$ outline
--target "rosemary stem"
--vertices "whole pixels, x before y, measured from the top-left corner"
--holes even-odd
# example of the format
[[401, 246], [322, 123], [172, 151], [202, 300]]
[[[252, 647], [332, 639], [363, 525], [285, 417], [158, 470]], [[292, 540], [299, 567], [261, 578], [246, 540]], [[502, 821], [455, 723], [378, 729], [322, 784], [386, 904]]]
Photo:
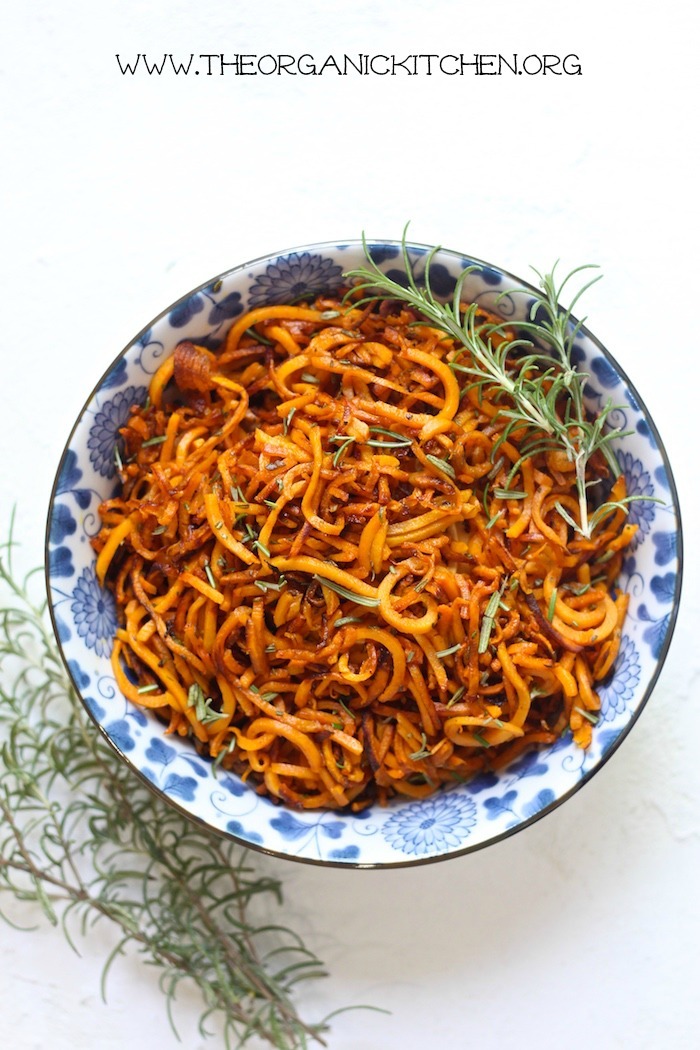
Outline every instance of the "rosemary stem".
[[368, 266], [348, 270], [343, 276], [353, 285], [348, 295], [361, 293], [360, 303], [393, 300], [409, 304], [425, 320], [417, 322], [432, 324], [463, 346], [467, 353], [463, 361], [460, 350], [450, 363], [455, 370], [471, 374], [478, 385], [494, 385], [497, 398], [505, 396], [505, 403], [499, 413], [508, 419], [506, 429], [516, 426], [533, 430], [532, 443], [540, 450], [564, 450], [574, 465], [579, 511], [578, 523], [561, 505], [558, 511], [572, 530], [588, 540], [607, 511], [646, 497], [632, 495], [601, 505], [590, 515], [587, 498], [587, 473], [593, 456], [601, 450], [614, 478], [621, 472], [610, 445], [611, 437], [625, 437], [628, 433], [607, 423], [614, 406], [609, 402], [598, 410], [597, 418], [592, 420], [585, 403], [585, 375], [572, 365], [574, 344], [584, 324], [571, 315], [581, 296], [599, 277], [592, 278], [575, 294], [568, 308], [560, 306], [560, 299], [570, 278], [589, 267], [581, 265], [560, 282], [555, 281], [555, 265], [547, 275], [538, 273], [539, 289], [531, 289], [532, 299], [527, 317], [507, 324], [497, 318], [484, 320], [477, 304], [462, 302], [466, 278], [474, 266], [465, 268], [456, 280], [450, 301], [442, 302], [430, 285], [430, 266], [440, 248], [432, 248], [427, 254], [422, 270], [410, 253], [404, 228], [402, 251], [406, 281], [399, 283], [375, 262], [364, 236], [362, 241]]
[[[213, 1013], [221, 1019], [225, 1047], [242, 1046], [252, 1035], [278, 1050], [303, 1050], [314, 1042], [323, 1047], [326, 1023], [308, 1024], [298, 1015], [292, 995], [301, 965], [304, 977], [321, 976], [321, 964], [294, 933], [281, 925], [255, 926], [247, 911], [253, 897], [281, 896], [277, 881], [245, 865], [246, 852], [202, 831], [140, 787], [90, 726], [56, 651], [55, 642], [45, 623], [46, 607], [30, 600], [27, 576], [22, 584], [13, 577], [10, 558], [0, 558], [0, 585], [9, 597], [0, 606], [0, 890], [41, 907], [49, 922], [60, 926], [73, 947], [70, 919], [77, 914], [83, 934], [95, 917], [107, 918], [119, 932], [118, 941], [103, 970], [103, 981], [113, 960], [130, 944], [160, 969], [160, 983], [168, 1008], [182, 979], [192, 980], [203, 995], [200, 1029]], [[302, 962], [284, 968], [274, 965], [274, 956], [286, 951], [299, 953]], [[11, 535], [3, 553], [11, 555]]]

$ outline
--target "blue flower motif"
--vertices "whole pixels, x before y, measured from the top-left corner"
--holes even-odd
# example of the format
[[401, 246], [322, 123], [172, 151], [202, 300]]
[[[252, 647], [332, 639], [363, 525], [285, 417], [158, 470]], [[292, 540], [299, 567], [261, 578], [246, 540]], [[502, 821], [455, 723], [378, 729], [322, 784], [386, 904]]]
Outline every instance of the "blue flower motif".
[[243, 310], [240, 293], [236, 292], [232, 292], [220, 301], [215, 303], [210, 312], [208, 320], [209, 324], [217, 326], [221, 324], [224, 320], [231, 319], [239, 315]]
[[651, 581], [650, 586], [653, 593], [659, 602], [663, 604], [671, 603], [674, 599], [676, 580], [676, 574], [673, 572], [668, 572], [661, 576], [654, 576]]
[[523, 817], [529, 818], [534, 816], [553, 803], [556, 797], [554, 792], [550, 789], [543, 789], [537, 794], [533, 800], [523, 806]]
[[670, 488], [668, 475], [664, 465], [658, 465], [654, 471], [654, 477], [661, 486], [667, 490]]
[[61, 465], [56, 488], [56, 495], [72, 493], [81, 509], [87, 509], [90, 502], [90, 493], [88, 489], [77, 488], [78, 483], [82, 477], [83, 472], [77, 465], [77, 454], [72, 450], [68, 450]]
[[164, 766], [168, 765], [176, 756], [176, 752], [174, 748], [155, 736], [151, 741], [145, 753], [146, 757], [151, 761]]
[[243, 795], [247, 789], [245, 785], [241, 781], [237, 780], [230, 776], [224, 776], [219, 778], [220, 783], [222, 788], [234, 796], [239, 797]]
[[97, 722], [102, 724], [105, 714], [105, 710], [101, 704], [92, 697], [88, 696], [84, 696], [84, 702], [89, 711]]
[[113, 595], [99, 585], [93, 570], [85, 567], [72, 593], [71, 610], [78, 635], [83, 638], [88, 648], [94, 649], [97, 655], [101, 657], [110, 655], [117, 624], [116, 608]]
[[636, 411], [639, 411], [639, 404], [636, 398], [630, 389], [626, 387], [624, 397], [624, 401], [632, 408]]
[[54, 619], [59, 641], [64, 643], [70, 640], [72, 633], [69, 628], [54, 609]]
[[55, 506], [51, 519], [50, 530], [50, 542], [53, 544], [60, 544], [66, 537], [75, 533], [77, 526], [76, 522], [69, 510], [64, 504], [59, 504]]
[[267, 266], [265, 274], [257, 278], [250, 288], [250, 307], [293, 301], [302, 297], [311, 297], [318, 294], [331, 291], [340, 285], [342, 276], [342, 268], [334, 263], [332, 259], [307, 252], [298, 253], [294, 252], [287, 256], [279, 257], [275, 262]]
[[90, 682], [90, 678], [73, 658], [68, 661], [68, 669], [78, 689], [82, 690], [86, 689]]
[[532, 751], [525, 754], [509, 767], [509, 771], [518, 775], [519, 779], [529, 776], [539, 776], [547, 772], [547, 764], [541, 760], [540, 752]]
[[490, 820], [496, 819], [500, 817], [504, 814], [513, 812], [513, 805], [517, 797], [517, 791], [510, 790], [501, 797], [496, 796], [489, 798], [484, 801], [484, 807], [487, 811]]
[[591, 361], [591, 370], [597, 378], [602, 387], [609, 389], [615, 387], [620, 381], [617, 373], [608, 360], [604, 357], [597, 357]]
[[637, 432], [647, 438], [653, 449], [657, 449], [658, 446], [654, 435], [647, 421], [642, 418], [637, 423]]
[[188, 324], [192, 317], [203, 310], [205, 305], [205, 298], [199, 293], [195, 293], [183, 301], [175, 306], [169, 313], [168, 318], [171, 325], [176, 328], [181, 328]]
[[178, 798], [184, 801], [192, 801], [194, 800], [197, 783], [193, 777], [184, 777], [175, 773], [170, 773], [167, 778], [163, 787], [164, 792], [170, 796]]
[[95, 419], [90, 429], [88, 444], [90, 459], [96, 471], [106, 478], [115, 477], [114, 449], [119, 437], [119, 430], [126, 424], [132, 405], [141, 404], [145, 399], [147, 392], [145, 387], [129, 386], [104, 404], [96, 414]]
[[641, 671], [638, 652], [633, 642], [627, 635], [623, 635], [620, 644], [620, 649], [614, 670], [613, 676], [608, 684], [599, 687], [598, 692], [601, 706], [600, 711], [600, 717], [602, 721], [611, 721], [618, 715], [623, 713], [632, 699], [640, 679]]
[[350, 861], [355, 860], [359, 857], [360, 853], [359, 847], [355, 845], [345, 845], [347, 846], [334, 849], [329, 852], [329, 857], [336, 860], [346, 860]]
[[408, 288], [410, 283], [406, 272], [402, 269], [391, 269], [387, 271], [386, 275], [390, 280], [404, 288]]
[[670, 623], [670, 613], [655, 621], [651, 619], [645, 606], [641, 605], [639, 611], [640, 619], [647, 620], [651, 625], [645, 629], [642, 636], [644, 641], [649, 644], [654, 658], [659, 659]]
[[210, 766], [201, 760], [192, 756], [184, 755], [183, 759], [192, 770], [196, 776], [202, 779], [208, 778], [210, 774]]
[[654, 560], [657, 565], [662, 566], [666, 565], [675, 558], [677, 551], [677, 543], [678, 537], [676, 532], [668, 532], [660, 531], [652, 534], [652, 541], [656, 549]]
[[476, 806], [471, 798], [451, 793], [445, 793], [418, 803], [413, 803], [395, 812], [382, 828], [383, 837], [394, 848], [410, 855], [422, 855], [433, 854], [459, 847], [467, 837], [476, 822]]
[[127, 378], [126, 358], [122, 357], [106, 376], [101, 385], [100, 389], [102, 390], [120, 386]]
[[597, 739], [600, 747], [601, 755], [605, 755], [619, 737], [621, 730], [619, 729], [607, 729], [597, 734]]
[[467, 783], [466, 790], [472, 794], [477, 794], [485, 790], [493, 789], [498, 783], [499, 779], [496, 773], [486, 772], [477, 775]]
[[77, 454], [72, 450], [68, 450], [62, 462], [57, 482], [57, 494], [62, 494], [73, 490], [82, 477], [82, 471], [77, 465]]
[[570, 357], [573, 366], [579, 370], [584, 361], [586, 356], [584, 349], [579, 344], [575, 344], [572, 348]]
[[270, 825], [282, 835], [286, 840], [296, 840], [309, 831], [309, 825], [299, 820], [290, 811], [284, 811], [278, 816], [277, 816], [270, 821]]
[[66, 578], [73, 576], [75, 571], [71, 558], [71, 550], [67, 547], [61, 546], [51, 550], [49, 557], [49, 574], [51, 577]]
[[[645, 603], [641, 603], [638, 611], [639, 619], [650, 624], [643, 632], [643, 640], [649, 644], [654, 657], [658, 659], [661, 653], [671, 620], [670, 612], [658, 619], [654, 619], [650, 613]], [[676, 574], [671, 571], [661, 576], [653, 576], [649, 586], [660, 604], [672, 603], [674, 599], [676, 582]]]
[[654, 486], [641, 461], [637, 459], [629, 452], [618, 451], [617, 456], [621, 471], [625, 478], [628, 496], [636, 497], [628, 506], [628, 523], [638, 525], [638, 530], [631, 546], [632, 550], [639, 544], [650, 531], [655, 517], [655, 503], [648, 499], [638, 497], [652, 497], [654, 493]]
[[400, 250], [398, 246], [390, 245], [374, 245], [368, 248], [370, 257], [375, 264], [379, 265], [388, 260], [396, 258], [399, 254]]
[[341, 837], [345, 829], [345, 824], [339, 821], [332, 821], [325, 823], [320, 823], [321, 831], [327, 836], [334, 839], [337, 839]]
[[257, 832], [247, 831], [241, 823], [237, 820], [228, 820], [226, 827], [230, 833], [239, 837], [246, 841], [255, 843], [262, 844], [263, 840], [262, 836]]
[[475, 267], [473, 272], [487, 285], [494, 287], [502, 284], [502, 275], [496, 270], [490, 267], [481, 264], [471, 263], [467, 260], [466, 266], [472, 265]]
[[430, 284], [433, 291], [438, 297], [446, 298], [451, 296], [454, 291], [456, 284], [456, 278], [452, 276], [445, 265], [437, 263], [433, 263], [430, 267]]
[[111, 740], [118, 749], [123, 752], [127, 752], [134, 749], [135, 743], [131, 735], [130, 727], [126, 719], [120, 719], [105, 726], [105, 730]]

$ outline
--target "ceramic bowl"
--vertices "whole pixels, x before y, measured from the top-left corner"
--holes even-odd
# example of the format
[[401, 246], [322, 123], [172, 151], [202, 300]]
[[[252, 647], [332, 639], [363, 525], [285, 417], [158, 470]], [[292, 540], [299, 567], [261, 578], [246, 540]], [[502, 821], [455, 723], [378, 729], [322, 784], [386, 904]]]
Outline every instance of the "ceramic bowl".
[[[258, 796], [235, 776], [217, 771], [184, 740], [165, 736], [160, 723], [119, 694], [109, 660], [116, 623], [114, 599], [96, 581], [94, 552], [88, 540], [99, 530], [98, 505], [117, 491], [114, 444], [131, 405], [144, 399], [151, 375], [184, 337], [216, 349], [234, 319], [246, 309], [339, 288], [344, 271], [365, 263], [360, 242], [331, 242], [280, 252], [234, 268], [190, 292], [154, 319], [113, 361], [88, 398], [67, 440], [51, 497], [47, 529], [47, 582], [54, 627], [68, 671], [96, 728], [134, 772], [172, 805], [213, 831], [270, 854], [332, 866], [391, 867], [435, 861], [481, 848], [530, 825], [563, 802], [590, 779], [628, 735], [651, 693], [668, 650], [678, 606], [681, 577], [681, 530], [677, 498], [671, 472], [658, 432], [633, 385], [607, 350], [584, 328], [575, 342], [576, 365], [589, 374], [586, 397], [593, 408], [609, 401], [626, 406], [615, 411], [611, 422], [630, 434], [619, 440], [615, 450], [630, 494], [642, 498], [630, 505], [630, 519], [639, 526], [618, 583], [631, 597], [615, 674], [600, 690], [601, 716], [588, 751], [578, 749], [567, 734], [549, 749], [527, 755], [498, 775], [481, 776], [422, 801], [405, 800], [354, 815], [327, 811], [297, 812]], [[533, 289], [500, 268], [445, 249], [431, 265], [431, 284], [437, 293], [448, 296], [464, 267], [473, 266], [464, 293], [513, 321], [526, 315]], [[403, 258], [397, 242], [370, 242], [373, 257], [383, 270], [403, 273]], [[409, 262], [419, 280], [425, 259], [426, 247], [410, 245]]]

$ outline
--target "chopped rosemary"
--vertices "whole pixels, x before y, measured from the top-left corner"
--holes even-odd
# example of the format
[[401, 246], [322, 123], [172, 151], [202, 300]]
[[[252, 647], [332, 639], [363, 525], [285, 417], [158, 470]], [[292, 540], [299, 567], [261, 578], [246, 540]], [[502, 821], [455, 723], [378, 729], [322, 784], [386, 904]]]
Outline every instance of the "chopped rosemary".
[[371, 447], [382, 448], [390, 448], [409, 447], [412, 443], [412, 439], [401, 435], [384, 428], [383, 427], [370, 427], [370, 433], [380, 435], [390, 440], [384, 440], [381, 438], [370, 438], [365, 443]]
[[327, 578], [314, 574], [313, 579], [317, 582], [343, 597], [360, 605], [372, 608], [379, 606], [379, 600], [365, 595], [358, 594]]
[[[254, 583], [263, 593], [267, 593], [269, 591], [279, 592], [286, 584], [286, 579], [281, 576], [278, 582], [272, 582], [265, 580], [255, 580]], [[273, 645], [272, 651], [274, 651], [274, 647]]]
[[209, 584], [213, 589], [217, 590], [217, 584], [210, 566], [209, 562], [205, 562], [204, 566], [204, 570], [207, 577]]
[[430, 758], [432, 753], [428, 746], [427, 738], [425, 732], [421, 732], [421, 748], [407, 757], [413, 761], [418, 761], [423, 759]]
[[346, 616], [339, 619], [334, 623], [334, 627], [337, 628], [353, 623], [359, 623], [363, 622], [360, 617], [352, 616]]
[[593, 713], [586, 710], [578, 706], [574, 706], [574, 710], [578, 712], [582, 716], [594, 725], [598, 725], [599, 717]]
[[167, 531], [167, 525], [159, 525], [153, 529], [151, 535], [154, 536], [161, 535]]
[[115, 444], [113, 458], [114, 456], [114, 462], [117, 469], [120, 473], [123, 469], [123, 463], [119, 448], [117, 444]]
[[436, 651], [436, 656], [440, 659], [452, 655], [457, 652], [461, 649], [461, 643], [458, 643], [444, 650]]
[[431, 454], [427, 454], [426, 459], [438, 470], [448, 475], [452, 479], [454, 480], [456, 476], [455, 471], [451, 464], [445, 460]]
[[237, 503], [247, 506], [249, 505], [248, 501], [245, 497], [240, 486], [236, 485], [231, 485], [230, 491], [232, 500]]
[[[334, 468], [337, 468], [339, 462], [346, 450], [355, 440], [352, 436], [348, 436], [343, 442], [333, 455], [332, 462]], [[330, 439], [334, 441], [338, 439]]]
[[341, 707], [354, 723], [356, 716], [352, 711], [347, 705], [342, 697], [338, 697], [337, 700]]
[[250, 327], [243, 333], [253, 339], [257, 342], [263, 345], [270, 346], [274, 346], [274, 343], [269, 339], [261, 335], [255, 331], [253, 327]]
[[285, 435], [287, 434], [293, 418], [296, 411], [296, 407], [292, 407], [290, 411], [287, 415], [284, 420], [283, 427], [283, 431]]
[[158, 436], [155, 436], [143, 441], [141, 447], [144, 448], [164, 443], [166, 439], [166, 435], [162, 435]]
[[479, 733], [475, 731], [473, 734], [474, 739], [483, 747], [488, 748], [492, 745]]
[[205, 698], [202, 688], [198, 683], [194, 683], [189, 688], [187, 701], [188, 707], [195, 707], [195, 715], [199, 722], [204, 725], [225, 717], [224, 714], [212, 710], [211, 705], [213, 702], [212, 698]]
[[462, 697], [466, 690], [466, 686], [462, 685], [454, 692], [448, 701], [446, 706], [449, 707], [458, 702]]
[[499, 590], [492, 593], [486, 608], [483, 618], [479, 637], [478, 650], [479, 654], [486, 652], [495, 622], [495, 616], [501, 602], [506, 583], [506, 579], [504, 579]]
[[522, 500], [526, 499], [528, 494], [526, 492], [519, 490], [513, 490], [506, 488], [493, 488], [493, 495], [498, 498], [504, 500], [511, 499]]
[[569, 590], [574, 596], [580, 596], [586, 593], [591, 588], [593, 580], [583, 584], [569, 582], [565, 584], [567, 590]]
[[554, 587], [548, 604], [547, 617], [548, 621], [551, 623], [554, 618], [557, 599], [558, 589]]
[[137, 692], [140, 694], [145, 694], [157, 691], [160, 687], [158, 683], [150, 683], [150, 684], [138, 687]]

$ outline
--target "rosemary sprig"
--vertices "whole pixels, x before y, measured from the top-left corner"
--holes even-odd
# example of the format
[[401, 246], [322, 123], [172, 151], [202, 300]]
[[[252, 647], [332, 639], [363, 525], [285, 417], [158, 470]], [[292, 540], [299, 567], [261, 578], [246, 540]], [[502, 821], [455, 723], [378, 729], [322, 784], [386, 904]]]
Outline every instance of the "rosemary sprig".
[[[585, 321], [573, 319], [572, 311], [584, 292], [601, 277], [597, 276], [585, 283], [565, 309], [558, 304], [569, 281], [590, 266], [580, 266], [558, 283], [555, 277], [556, 264], [547, 275], [535, 270], [540, 287], [533, 290], [533, 302], [528, 319], [517, 324], [518, 338], [509, 341], [501, 337], [509, 326], [504, 323], [485, 323], [478, 318], [478, 303], [462, 303], [464, 284], [475, 267], [467, 267], [458, 278], [451, 300], [439, 302], [430, 285], [430, 267], [440, 247], [432, 248], [426, 256], [421, 285], [417, 282], [409, 254], [405, 229], [401, 240], [407, 288], [390, 278], [373, 260], [363, 234], [363, 245], [368, 266], [346, 271], [343, 278], [354, 283], [352, 291], [366, 293], [361, 303], [385, 299], [405, 301], [422, 315], [424, 321], [440, 329], [462, 346], [450, 364], [455, 371], [467, 374], [477, 386], [494, 385], [504, 400], [500, 415], [508, 420], [506, 434], [516, 427], [525, 427], [532, 433], [531, 449], [563, 449], [575, 468], [580, 522], [565, 514], [566, 522], [584, 537], [590, 537], [596, 526], [616, 508], [641, 497], [632, 496], [602, 504], [589, 514], [587, 473], [589, 462], [597, 452], [602, 454], [615, 478], [621, 471], [610, 442], [629, 433], [608, 424], [611, 413], [616, 407], [610, 399], [592, 420], [586, 410], [583, 391], [587, 375], [576, 370], [572, 362], [573, 345]], [[517, 349], [517, 360], [511, 355]]]
[[207, 1037], [209, 1021], [217, 1021], [226, 1048], [241, 1047], [253, 1038], [286, 1050], [325, 1044], [326, 1021], [308, 1024], [299, 1015], [293, 1000], [298, 980], [323, 976], [323, 965], [291, 929], [269, 922], [269, 909], [282, 901], [280, 882], [252, 866], [248, 851], [208, 833], [154, 797], [117, 758], [90, 725], [65, 672], [46, 621], [46, 605], [31, 598], [31, 576], [18, 583], [11, 567], [11, 533], [0, 566], [0, 891], [36, 905], [52, 925], [62, 928], [72, 947], [77, 933], [84, 935], [97, 920], [108, 920], [114, 930], [113, 947], [103, 969], [103, 995], [110, 966], [130, 946], [158, 970], [172, 1024], [172, 1005], [182, 982], [194, 982], [202, 994], [201, 1035]]

